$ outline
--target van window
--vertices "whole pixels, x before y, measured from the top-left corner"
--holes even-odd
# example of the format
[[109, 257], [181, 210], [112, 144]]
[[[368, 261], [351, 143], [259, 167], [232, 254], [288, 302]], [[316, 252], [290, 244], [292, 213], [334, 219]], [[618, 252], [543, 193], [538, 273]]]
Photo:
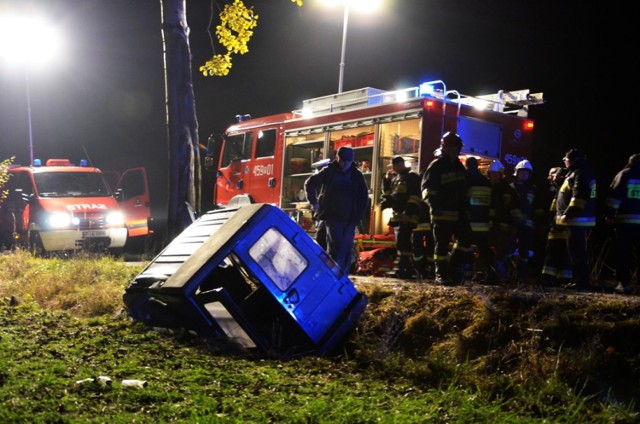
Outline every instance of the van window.
[[95, 173], [63, 172], [47, 172], [34, 174], [35, 184], [40, 197], [85, 197], [110, 196], [111, 192], [102, 174]]
[[256, 158], [267, 157], [274, 156], [275, 152], [276, 130], [271, 128], [270, 130], [266, 130], [258, 132], [258, 136], [256, 148]]
[[222, 161], [222, 167], [228, 167], [232, 161], [240, 159], [245, 160], [251, 159], [253, 132], [249, 132], [247, 133], [239, 134], [226, 137], [226, 141], [224, 145], [224, 149]]
[[[263, 234], [249, 250], [250, 256], [262, 269], [269, 277], [278, 288], [282, 291], [288, 290], [295, 280], [304, 270], [308, 265], [307, 259], [292, 245], [290, 241], [275, 228], [270, 228]], [[287, 252], [287, 254], [282, 254], [282, 252]]]
[[123, 189], [123, 200], [128, 200], [137, 196], [144, 195], [146, 190], [144, 174], [142, 170], [133, 170], [128, 172], [122, 182], [121, 188]]

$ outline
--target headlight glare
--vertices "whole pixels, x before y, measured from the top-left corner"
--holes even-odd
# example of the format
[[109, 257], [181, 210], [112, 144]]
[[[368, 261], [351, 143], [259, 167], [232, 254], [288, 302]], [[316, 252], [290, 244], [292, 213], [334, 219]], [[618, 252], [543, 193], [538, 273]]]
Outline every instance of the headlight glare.
[[124, 216], [122, 212], [112, 212], [107, 215], [106, 220], [107, 224], [111, 226], [120, 226], [124, 225], [125, 221]]

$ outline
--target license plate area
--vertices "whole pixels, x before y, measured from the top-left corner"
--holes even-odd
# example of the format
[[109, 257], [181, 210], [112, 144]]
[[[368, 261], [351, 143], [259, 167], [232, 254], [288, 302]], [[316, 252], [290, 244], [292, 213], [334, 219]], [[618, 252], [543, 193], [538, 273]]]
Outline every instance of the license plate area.
[[86, 239], [87, 238], [105, 237], [106, 235], [106, 231], [97, 231], [93, 230], [95, 231], [83, 231], [82, 233], [82, 237]]

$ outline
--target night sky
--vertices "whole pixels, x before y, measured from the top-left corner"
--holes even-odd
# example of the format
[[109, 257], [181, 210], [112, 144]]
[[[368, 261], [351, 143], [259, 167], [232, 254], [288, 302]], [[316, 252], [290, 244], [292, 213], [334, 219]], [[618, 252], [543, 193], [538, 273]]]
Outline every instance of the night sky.
[[[564, 152], [573, 146], [583, 149], [596, 169], [601, 194], [631, 153], [640, 152], [639, 138], [629, 131], [635, 127], [634, 86], [628, 76], [635, 70], [631, 13], [601, 2], [562, 1], [387, 0], [386, 9], [373, 16], [350, 13], [343, 91], [367, 87], [391, 90], [416, 86], [425, 81], [442, 79], [449, 89], [471, 96], [506, 90], [528, 89], [545, 94], [546, 104], [530, 108], [530, 115], [536, 122], [533, 162], [535, 177], [545, 177], [550, 166], [560, 166]], [[76, 162], [88, 156], [94, 165], [107, 170], [141, 164], [149, 170], [156, 208], [162, 208], [167, 197], [167, 149], [160, 2], [156, 0], [0, 0], [0, 14], [10, 8], [42, 10], [60, 27], [68, 44], [58, 64], [36, 64], [29, 68], [34, 152], [34, 158], [68, 157]], [[238, 113], [257, 117], [301, 108], [302, 100], [337, 93], [343, 18], [343, 9], [318, 9], [315, 0], [307, 0], [301, 9], [288, 0], [248, 0], [260, 17], [246, 56], [235, 56], [229, 77], [203, 77], [197, 70], [212, 53], [206, 30], [210, 7], [209, 0], [187, 0], [187, 11], [200, 142], [204, 144], [212, 132], [222, 132]], [[15, 155], [17, 163], [29, 162], [25, 71], [0, 64], [0, 160]], [[211, 209], [209, 185], [203, 187], [203, 210]]]

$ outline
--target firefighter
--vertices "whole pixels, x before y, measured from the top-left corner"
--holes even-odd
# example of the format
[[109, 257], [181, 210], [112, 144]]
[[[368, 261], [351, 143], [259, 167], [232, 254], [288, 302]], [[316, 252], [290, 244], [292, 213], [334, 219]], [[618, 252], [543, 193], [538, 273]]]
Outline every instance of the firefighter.
[[465, 162], [466, 176], [468, 187], [469, 214], [470, 228], [470, 240], [471, 244], [476, 246], [479, 257], [478, 266], [476, 267], [472, 258], [470, 260], [474, 272], [472, 277], [473, 281], [480, 283], [495, 283], [495, 259], [489, 244], [490, 216], [491, 194], [492, 191], [491, 184], [486, 176], [481, 173], [478, 168], [478, 159], [473, 156], [469, 156]]
[[571, 266], [571, 261], [568, 249], [568, 231], [566, 227], [555, 225], [555, 216], [557, 211], [556, 202], [557, 193], [564, 181], [565, 177], [568, 172], [568, 168], [555, 167], [550, 169], [548, 176], [550, 201], [549, 202], [549, 213], [546, 220], [548, 229], [544, 260], [541, 273], [544, 284], [548, 286], [562, 286], [568, 284], [574, 275]]
[[316, 214], [317, 219], [325, 221], [326, 230], [327, 252], [336, 262], [346, 275], [348, 274], [352, 266], [354, 240], [356, 227], [366, 214], [369, 199], [367, 185], [363, 175], [354, 162], [354, 149], [344, 146], [338, 149], [335, 160], [305, 181], [304, 188], [308, 200]]
[[575, 148], [567, 151], [563, 159], [565, 166], [569, 171], [557, 194], [556, 203], [556, 225], [563, 226], [568, 229], [568, 247], [571, 258], [574, 281], [568, 288], [574, 288], [579, 291], [590, 291], [590, 271], [587, 250], [587, 237], [596, 224], [596, 177], [583, 152]]
[[513, 175], [514, 179], [510, 184], [518, 195], [521, 209], [524, 214], [524, 221], [517, 226], [516, 242], [514, 254], [517, 258], [517, 278], [521, 281], [529, 278], [529, 262], [533, 255], [534, 219], [534, 209], [536, 206], [536, 196], [537, 188], [532, 182], [531, 176], [533, 172], [533, 168], [529, 160], [525, 159], [516, 164]]
[[381, 209], [392, 208], [393, 212], [388, 225], [394, 228], [397, 254], [394, 270], [389, 275], [396, 278], [413, 278], [415, 274], [415, 268], [413, 264], [413, 248], [412, 233], [419, 221], [420, 203], [421, 203], [420, 190], [421, 179], [419, 175], [406, 166], [404, 157], [394, 156], [391, 163], [392, 171], [387, 173], [383, 185], [385, 191], [381, 205]]
[[621, 294], [631, 294], [633, 290], [631, 285], [632, 258], [635, 249], [636, 265], [636, 290], [640, 279], [639, 273], [640, 249], [640, 154], [634, 154], [629, 157], [627, 165], [616, 174], [608, 189], [606, 200], [605, 218], [608, 224], [613, 225], [616, 238], [616, 276], [618, 283], [614, 291]]
[[517, 227], [524, 222], [524, 215], [521, 210], [519, 197], [515, 190], [510, 185], [506, 178], [504, 165], [498, 160], [493, 160], [488, 168], [487, 172], [492, 188], [491, 207], [490, 205], [491, 226], [489, 238], [496, 260], [496, 270], [499, 283], [507, 283], [510, 278], [509, 274], [511, 255], [515, 247], [515, 238]]
[[[435, 284], [458, 285], [463, 282], [462, 265], [470, 250], [468, 240], [464, 239], [465, 234], [461, 229], [468, 224], [468, 210], [467, 187], [464, 167], [460, 161], [459, 155], [463, 145], [462, 139], [457, 133], [448, 132], [443, 135], [439, 154], [428, 166], [422, 177], [421, 185], [423, 198], [431, 209], [431, 222], [434, 240]], [[453, 241], [453, 247], [450, 252], [449, 245]]]

